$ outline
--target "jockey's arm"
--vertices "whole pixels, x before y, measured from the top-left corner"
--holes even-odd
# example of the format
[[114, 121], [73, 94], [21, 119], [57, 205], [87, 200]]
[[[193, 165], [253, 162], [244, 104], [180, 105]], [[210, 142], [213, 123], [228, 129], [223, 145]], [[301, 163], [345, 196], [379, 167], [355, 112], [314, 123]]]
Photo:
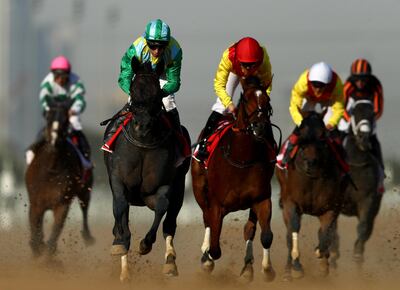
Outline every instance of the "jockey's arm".
[[378, 79], [376, 89], [374, 93], [374, 105], [375, 119], [377, 120], [382, 116], [384, 105], [384, 100], [383, 89], [381, 84]]
[[231, 104], [233, 104], [232, 99], [233, 98], [227, 94], [226, 90], [226, 86], [228, 79], [229, 74], [232, 70], [232, 64], [228, 57], [229, 53], [229, 52], [228, 48], [223, 54], [222, 58], [219, 64], [214, 80], [214, 90], [216, 94], [222, 103], [225, 107], [226, 108]]
[[71, 111], [75, 113], [76, 114], [80, 114], [85, 110], [86, 106], [85, 95], [86, 91], [84, 86], [82, 82], [79, 80], [71, 87], [71, 97], [74, 101], [73, 105], [71, 107]]
[[301, 109], [303, 105], [303, 101], [307, 93], [307, 71], [303, 72], [294, 86], [291, 93], [291, 98], [289, 110], [291, 116], [294, 123], [298, 126], [300, 125], [303, 119], [302, 115], [300, 114], [299, 109]]
[[332, 127], [336, 127], [343, 116], [344, 112], [344, 100], [343, 89], [343, 85], [340, 79], [338, 77], [337, 82], [334, 90], [332, 93], [332, 97], [334, 102], [332, 106], [332, 115], [328, 122], [328, 124], [332, 126]]
[[119, 77], [118, 79], [118, 83], [121, 89], [128, 95], [130, 95], [130, 87], [131, 83], [134, 73], [131, 66], [131, 62], [132, 58], [136, 55], [136, 50], [134, 45], [132, 44], [128, 49], [124, 55], [121, 60], [120, 71]]
[[173, 61], [172, 62], [168, 67], [167, 65], [166, 73], [165, 71], [166, 75], [167, 82], [162, 88], [162, 89], [166, 96], [167, 96], [176, 92], [179, 90], [181, 83], [181, 77], [180, 79], [182, 60], [182, 50], [180, 50]]
[[46, 82], [41, 85], [39, 95], [39, 100], [41, 107], [43, 113], [49, 109], [48, 102], [48, 101], [51, 96], [53, 92], [51, 85], [47, 82]]

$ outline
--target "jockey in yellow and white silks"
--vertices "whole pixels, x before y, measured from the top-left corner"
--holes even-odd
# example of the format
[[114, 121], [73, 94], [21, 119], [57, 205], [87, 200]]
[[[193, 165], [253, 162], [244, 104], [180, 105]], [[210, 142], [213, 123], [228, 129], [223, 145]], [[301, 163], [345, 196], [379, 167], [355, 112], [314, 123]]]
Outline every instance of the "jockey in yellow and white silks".
[[214, 131], [215, 127], [225, 112], [234, 113], [235, 107], [232, 98], [241, 78], [252, 76], [257, 76], [266, 86], [268, 85], [267, 93], [270, 94], [272, 87], [272, 76], [270, 60], [266, 48], [260, 45], [254, 38], [249, 37], [245, 37], [233, 44], [224, 51], [214, 78], [214, 90], [217, 96], [217, 100], [212, 107], [212, 112], [204, 128], [201, 136], [202, 140], [200, 141], [199, 145], [195, 151], [194, 158], [200, 160], [204, 160], [208, 154], [205, 147], [208, 136]]
[[[283, 146], [281, 152], [277, 157], [277, 166], [284, 167], [290, 159], [290, 154], [297, 143], [298, 135], [298, 127], [301, 123], [303, 118], [299, 110], [306, 111], [314, 111], [317, 104], [324, 108], [331, 108], [332, 113], [326, 124], [327, 130], [335, 130], [344, 113], [344, 107], [343, 84], [339, 76], [334, 72], [330, 66], [324, 62], [320, 62], [313, 65], [302, 73], [292, 89], [289, 111], [293, 121], [296, 125], [295, 129]], [[346, 167], [344, 163], [343, 167]]]

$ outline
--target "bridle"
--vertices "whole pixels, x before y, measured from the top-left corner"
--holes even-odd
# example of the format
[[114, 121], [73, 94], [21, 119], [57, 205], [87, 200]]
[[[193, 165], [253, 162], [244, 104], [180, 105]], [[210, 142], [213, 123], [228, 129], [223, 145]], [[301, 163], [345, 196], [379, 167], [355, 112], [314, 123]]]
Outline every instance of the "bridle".
[[[354, 117], [354, 115], [352, 115], [350, 119], [351, 126], [353, 134], [356, 136], [358, 136], [359, 132], [370, 133], [372, 129], [371, 128], [371, 123], [370, 121], [366, 119], [361, 119], [357, 124]], [[367, 104], [373, 107], [372, 101], [368, 100], [358, 100], [354, 102], [352, 106], [352, 110], [354, 110], [355, 107], [360, 104]]]

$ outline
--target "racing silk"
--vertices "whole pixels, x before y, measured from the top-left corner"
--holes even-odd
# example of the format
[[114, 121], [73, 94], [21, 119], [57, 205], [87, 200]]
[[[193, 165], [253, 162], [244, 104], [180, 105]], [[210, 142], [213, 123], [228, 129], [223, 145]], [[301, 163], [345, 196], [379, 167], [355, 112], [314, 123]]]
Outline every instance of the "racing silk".
[[181, 82], [180, 78], [182, 58], [182, 49], [176, 40], [172, 36], [167, 46], [161, 56], [156, 58], [152, 56], [145, 38], [141, 36], [133, 42], [121, 60], [120, 73], [118, 81], [120, 87], [126, 94], [130, 95], [130, 85], [135, 73], [132, 69], [131, 64], [131, 60], [135, 55], [141, 63], [150, 62], [153, 68], [163, 59], [165, 65], [164, 72], [164, 77], [167, 81], [162, 88], [166, 95], [171, 95], [179, 90]]
[[383, 89], [381, 84], [379, 80], [375, 76], [371, 76], [370, 82], [366, 86], [365, 90], [358, 90], [355, 84], [355, 79], [351, 77], [347, 79], [344, 85], [344, 91], [345, 107], [346, 109], [344, 113], [344, 117], [346, 121], [350, 120], [350, 114], [348, 106], [350, 98], [356, 100], [360, 98], [366, 98], [372, 101], [374, 106], [375, 118], [377, 120], [380, 118], [383, 112], [384, 101], [383, 96]]
[[[236, 43], [224, 51], [223, 55], [219, 64], [214, 80], [214, 89], [216, 94], [221, 101], [225, 108], [229, 106], [232, 102], [232, 96], [229, 95], [226, 90], [226, 86], [228, 81], [228, 77], [231, 72], [239, 76], [239, 77], [243, 77], [243, 73], [241, 68], [240, 63], [236, 58]], [[265, 47], [262, 47], [263, 51], [263, 61], [262, 63], [253, 74], [259, 78], [265, 85], [269, 85], [267, 92], [269, 96], [272, 88], [272, 79], [271, 66], [268, 54]]]
[[301, 123], [303, 118], [298, 109], [303, 107], [303, 102], [319, 103], [324, 106], [330, 106], [332, 109], [332, 114], [327, 123], [333, 126], [337, 126], [344, 113], [344, 108], [343, 85], [339, 76], [334, 71], [331, 81], [324, 90], [322, 96], [318, 97], [315, 95], [308, 80], [308, 75], [309, 71], [307, 68], [300, 76], [293, 88], [292, 93], [289, 110], [294, 122], [298, 127]]
[[54, 81], [54, 75], [51, 71], [44, 79], [41, 84], [40, 89], [39, 98], [41, 107], [43, 111], [47, 111], [49, 108], [48, 103], [49, 99], [56, 99], [61, 101], [68, 98], [75, 99], [70, 109], [80, 115], [84, 110], [86, 106], [86, 102], [84, 97], [86, 92], [83, 84], [79, 77], [75, 73], [70, 73], [69, 82], [66, 88], [62, 87]]

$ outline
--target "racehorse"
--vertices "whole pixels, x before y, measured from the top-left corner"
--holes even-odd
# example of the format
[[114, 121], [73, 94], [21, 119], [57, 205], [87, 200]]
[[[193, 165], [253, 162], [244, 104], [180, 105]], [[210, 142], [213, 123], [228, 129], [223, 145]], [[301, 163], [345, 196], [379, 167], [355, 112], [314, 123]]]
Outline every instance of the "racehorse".
[[[380, 175], [380, 163], [371, 151], [372, 144], [374, 136], [375, 122], [375, 117], [373, 103], [367, 99], [359, 99], [352, 104], [350, 124], [350, 130], [344, 141], [344, 147], [347, 153], [351, 177], [357, 187], [347, 186], [341, 213], [350, 216], [357, 216], [359, 222], [357, 228], [357, 232], [358, 236], [354, 246], [353, 256], [356, 262], [363, 263], [363, 255], [366, 242], [372, 234], [374, 220], [379, 211], [382, 195], [378, 190]], [[336, 240], [331, 250], [335, 252], [339, 255], [338, 242], [338, 235], [335, 235]]]
[[[137, 58], [133, 57], [131, 65], [135, 75], [130, 87], [131, 99], [129, 110], [133, 116], [123, 129], [123, 133], [118, 138], [115, 143], [115, 148], [112, 154], [106, 152], [104, 158], [108, 173], [113, 199], [113, 211], [115, 222], [113, 230], [114, 239], [110, 254], [121, 257], [121, 282], [130, 279], [128, 264], [128, 251], [130, 247], [131, 233], [129, 227], [129, 205], [146, 206], [154, 211], [154, 221], [146, 236], [140, 241], [139, 254], [144, 255], [150, 252], [155, 241], [158, 228], [164, 215], [166, 214], [163, 224], [163, 232], [166, 243], [166, 259], [163, 270], [164, 274], [172, 276], [179, 275], [175, 264], [176, 254], [173, 245], [173, 240], [176, 230], [176, 219], [183, 202], [185, 185], [185, 177], [190, 165], [190, 158], [186, 159], [179, 167], [175, 167], [176, 155], [175, 151], [176, 141], [175, 136], [171, 128], [166, 124], [162, 107], [162, 100], [163, 94], [158, 80], [164, 65], [160, 62], [153, 71], [150, 63], [140, 64]], [[186, 129], [182, 125], [182, 130], [190, 145], [190, 139]], [[106, 128], [106, 133], [112, 127], [112, 123]]]
[[289, 162], [286, 169], [277, 168], [276, 173], [281, 189], [280, 196], [280, 204], [283, 210], [283, 216], [287, 231], [288, 256], [285, 271], [285, 279], [300, 278], [305, 274], [299, 258], [299, 233], [301, 225], [301, 215], [306, 214], [318, 217], [320, 221], [320, 228], [318, 233], [319, 243], [316, 249], [316, 254], [319, 260], [319, 268], [321, 276], [326, 276], [329, 272], [329, 247], [332, 241], [333, 229], [336, 223], [343, 197], [341, 182], [341, 172], [336, 160], [328, 144], [327, 133], [323, 119], [325, 112], [319, 113], [313, 112], [301, 112], [303, 120], [299, 128], [299, 136], [296, 155]]
[[211, 156], [207, 167], [193, 159], [191, 168], [193, 191], [196, 200], [202, 210], [205, 229], [204, 241], [201, 249], [203, 254], [201, 259], [202, 267], [205, 272], [211, 273], [214, 268], [214, 260], [221, 258], [220, 237], [223, 219], [228, 213], [240, 210], [250, 209], [248, 220], [244, 228], [244, 237], [246, 244], [245, 264], [242, 270], [241, 275], [250, 282], [253, 278], [253, 269], [252, 265], [254, 260], [252, 243], [255, 235], [257, 220], [261, 227], [261, 241], [263, 248], [262, 270], [267, 281], [272, 281], [275, 276], [270, 257], [270, 248], [273, 238], [273, 234], [270, 227], [271, 217], [271, 180], [274, 170], [275, 152], [270, 120], [272, 113], [269, 97], [266, 92], [267, 86], [262, 85], [258, 78], [250, 77], [241, 81], [243, 89], [238, 106], [237, 118], [233, 121], [233, 125], [221, 138], [215, 150]]
[[71, 203], [74, 197], [78, 197], [83, 216], [83, 226], [82, 235], [86, 244], [90, 245], [94, 243], [94, 239], [91, 234], [88, 225], [88, 211], [93, 180], [92, 171], [90, 170], [85, 172], [77, 151], [68, 139], [69, 118], [68, 111], [74, 100], [58, 101], [53, 101], [49, 100], [49, 111], [46, 112], [46, 120], [47, 124], [43, 133], [45, 138], [36, 148], [35, 152], [35, 157], [26, 169], [25, 180], [30, 202], [29, 215], [31, 234], [30, 245], [35, 257], [40, 256], [46, 248], [44, 241], [43, 222], [45, 211], [52, 210], [54, 214], [54, 223], [50, 237], [47, 243], [47, 248], [50, 255], [52, 255], [56, 252], [57, 242], [63, 228], [68, 212]]

